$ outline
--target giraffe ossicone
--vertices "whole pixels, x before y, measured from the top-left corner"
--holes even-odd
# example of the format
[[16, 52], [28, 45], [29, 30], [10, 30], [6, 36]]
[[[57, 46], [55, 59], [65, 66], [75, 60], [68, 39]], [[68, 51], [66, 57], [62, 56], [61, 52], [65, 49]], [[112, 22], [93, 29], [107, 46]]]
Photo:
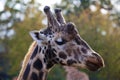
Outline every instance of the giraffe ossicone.
[[90, 47], [87, 43], [87, 42], [82, 39], [79, 34], [75, 26], [76, 25], [71, 22], [66, 22], [62, 14], [60, 9], [55, 9], [56, 18], [50, 10], [50, 7], [46, 6], [44, 8], [44, 11], [46, 15], [48, 20], [48, 24], [46, 28], [39, 31], [31, 31], [30, 33], [34, 41], [24, 59], [22, 68], [19, 75], [18, 80], [46, 80], [46, 76], [49, 71], [55, 64], [59, 64], [63, 65], [79, 67], [88, 69], [92, 71], [96, 71], [103, 67], [104, 67], [104, 63], [103, 58]]

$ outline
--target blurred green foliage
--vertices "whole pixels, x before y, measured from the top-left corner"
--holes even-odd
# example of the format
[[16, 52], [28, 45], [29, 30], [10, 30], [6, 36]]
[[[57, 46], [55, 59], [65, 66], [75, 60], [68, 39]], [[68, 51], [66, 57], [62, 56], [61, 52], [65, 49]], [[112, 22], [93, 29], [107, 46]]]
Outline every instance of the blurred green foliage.
[[[89, 75], [90, 79], [91, 80], [120, 80], [120, 64], [119, 66], [120, 60], [120, 28], [117, 24], [115, 27], [114, 23], [115, 24], [110, 18], [111, 13], [110, 15], [109, 13], [105, 15], [100, 13], [100, 6], [97, 6], [97, 10], [94, 12], [92, 12], [89, 8], [88, 6], [87, 8], [85, 7], [82, 11], [78, 8], [73, 9], [75, 10], [73, 14], [73, 12], [68, 14], [64, 14], [65, 17], [67, 22], [69, 22], [70, 21], [75, 23], [78, 30], [82, 38], [87, 41], [90, 46], [97, 52], [102, 56], [105, 62], [105, 68], [104, 68], [99, 71], [95, 72], [91, 72], [87, 70], [81, 69], [80, 70], [84, 71]], [[36, 12], [38, 13], [34, 13], [35, 17], [29, 18], [30, 17], [26, 14], [29, 14], [31, 10], [30, 8], [29, 7], [26, 11], [26, 13], [24, 21], [20, 22], [14, 24], [12, 28], [15, 30], [15, 35], [13, 36], [9, 39], [0, 40], [0, 43], [5, 43], [7, 46], [7, 50], [6, 54], [2, 55], [0, 55], [0, 58], [4, 61], [4, 65], [0, 64], [0, 70], [1, 72], [5, 72], [12, 76], [17, 76], [20, 70], [22, 61], [29, 47], [33, 40], [32, 39], [29, 34], [29, 31], [34, 30], [38, 30], [43, 27], [45, 27], [46, 26], [42, 24], [42, 19], [43, 21], [44, 17], [40, 11]], [[48, 80], [65, 80], [65, 72], [62, 66], [58, 65], [54, 67], [53, 68], [48, 75]], [[69, 1], [68, 3], [64, 5], [67, 7], [63, 7], [62, 6], [63, 10], [69, 11], [71, 9], [68, 9], [70, 5], [69, 6]], [[85, 2], [84, 4], [84, 6], [89, 3]], [[103, 0], [100, 1], [104, 2], [105, 1]], [[34, 9], [32, 9], [33, 12], [34, 12]], [[104, 0], [106, 1], [110, 1], [108, 0]]]
[[[15, 24], [14, 27], [15, 32], [17, 32], [14, 37], [10, 40], [8, 40], [8, 46], [10, 47], [9, 52], [9, 54], [7, 56], [10, 61], [10, 66], [11, 66], [8, 72], [9, 74], [14, 73], [18, 73], [15, 71], [19, 71], [20, 67], [21, 69], [21, 64], [24, 57], [27, 52], [27, 51], [29, 47], [32, 42], [32, 39], [29, 34], [29, 31], [34, 30], [38, 30], [44, 26], [41, 24], [42, 16], [39, 14], [41, 13], [37, 14], [35, 18], [27, 18], [23, 21], [25, 22], [20, 22]], [[15, 65], [17, 66], [14, 66]]]

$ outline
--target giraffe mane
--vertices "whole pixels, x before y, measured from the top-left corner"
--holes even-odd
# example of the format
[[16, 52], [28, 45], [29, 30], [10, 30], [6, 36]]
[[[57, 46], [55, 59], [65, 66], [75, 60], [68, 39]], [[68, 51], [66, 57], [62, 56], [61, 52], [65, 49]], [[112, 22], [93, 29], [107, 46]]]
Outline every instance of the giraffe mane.
[[30, 58], [37, 44], [37, 42], [36, 41], [32, 42], [32, 43], [29, 48], [27, 53], [24, 58], [22, 64], [22, 68], [20, 72], [20, 73], [21, 75], [18, 77], [22, 78], [20, 77], [24, 74], [21, 74], [22, 73], [24, 72], [29, 60], [30, 60]]
[[23, 65], [27, 64], [27, 62], [30, 58], [33, 52], [33, 51], [35, 48], [37, 44], [37, 42], [35, 40], [30, 46], [26, 55], [24, 58]]

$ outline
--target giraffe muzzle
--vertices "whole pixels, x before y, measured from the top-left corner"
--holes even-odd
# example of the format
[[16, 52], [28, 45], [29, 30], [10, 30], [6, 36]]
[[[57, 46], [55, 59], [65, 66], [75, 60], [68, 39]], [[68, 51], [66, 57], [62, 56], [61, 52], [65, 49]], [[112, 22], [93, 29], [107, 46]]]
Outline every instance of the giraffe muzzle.
[[94, 57], [88, 57], [86, 63], [86, 67], [91, 71], [97, 71], [104, 67], [104, 62], [101, 56], [95, 53], [93, 53], [94, 55]]

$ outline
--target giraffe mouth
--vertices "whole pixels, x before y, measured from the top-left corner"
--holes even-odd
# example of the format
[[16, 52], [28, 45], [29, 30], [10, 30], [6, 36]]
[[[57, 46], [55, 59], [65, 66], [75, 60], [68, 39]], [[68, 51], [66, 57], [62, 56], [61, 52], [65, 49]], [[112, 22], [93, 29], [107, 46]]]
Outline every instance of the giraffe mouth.
[[101, 66], [95, 63], [88, 61], [86, 63], [86, 67], [91, 71], [96, 71], [100, 70]]

